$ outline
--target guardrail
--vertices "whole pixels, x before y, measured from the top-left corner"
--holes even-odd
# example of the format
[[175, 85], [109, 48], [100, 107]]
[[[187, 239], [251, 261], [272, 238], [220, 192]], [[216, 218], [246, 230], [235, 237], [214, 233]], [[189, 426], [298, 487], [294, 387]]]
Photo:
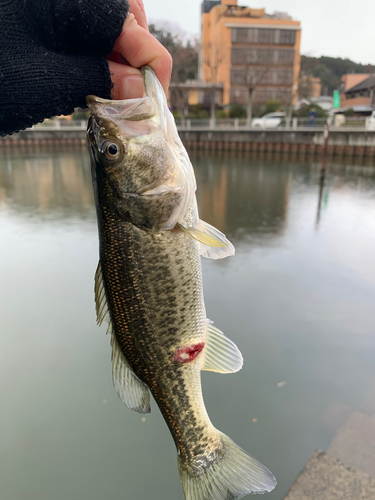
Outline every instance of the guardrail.
[[47, 119], [42, 122], [35, 125], [31, 127], [31, 130], [39, 129], [48, 130], [60, 130], [79, 131], [87, 129], [87, 120], [67, 120], [55, 118], [53, 119]]
[[[340, 130], [344, 131], [349, 128], [354, 128], [360, 130], [370, 130], [369, 125], [368, 117], [347, 117], [344, 122], [336, 123], [330, 118], [318, 118], [314, 120], [307, 118], [302, 118], [282, 119], [278, 125], [272, 125], [266, 121], [260, 126], [258, 119], [258, 125], [247, 127], [247, 119], [218, 119], [214, 120], [208, 119], [185, 119], [183, 124], [180, 119], [176, 119], [176, 125], [181, 130], [192, 130], [196, 129], [215, 130], [246, 130], [287, 129], [291, 130], [308, 129], [323, 130], [326, 123], [330, 124], [331, 129]], [[69, 130], [71, 131], [86, 130], [87, 124], [87, 120], [64, 120], [56, 118], [47, 120], [32, 127], [32, 129], [55, 130]]]
[[318, 118], [314, 120], [307, 118], [302, 118], [282, 119], [277, 125], [269, 123], [265, 120], [263, 124], [259, 124], [259, 119], [257, 124], [248, 127], [246, 119], [218, 119], [214, 120], [208, 119], [185, 119], [183, 124], [181, 119], [176, 119], [177, 128], [185, 130], [199, 129], [216, 130], [226, 130], [230, 129], [237, 130], [247, 130], [252, 129], [256, 130], [269, 129], [286, 129], [297, 130], [303, 128], [323, 130], [326, 123], [328, 122], [331, 128], [343, 130], [347, 128], [356, 128], [364, 130], [368, 128], [368, 117], [352, 117], [346, 118], [345, 122], [339, 123], [330, 118]]

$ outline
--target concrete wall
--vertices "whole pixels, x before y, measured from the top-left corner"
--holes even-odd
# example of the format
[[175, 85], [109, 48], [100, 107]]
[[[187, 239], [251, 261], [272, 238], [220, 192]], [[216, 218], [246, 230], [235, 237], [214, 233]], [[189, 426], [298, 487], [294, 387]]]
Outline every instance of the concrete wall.
[[[306, 128], [296, 130], [277, 129], [269, 130], [219, 130], [211, 131], [206, 129], [180, 130], [180, 136], [185, 145], [189, 148], [222, 151], [236, 151], [281, 152], [322, 154], [324, 140], [323, 131]], [[31, 130], [26, 130], [10, 136], [0, 137], [0, 149], [11, 146], [38, 144], [44, 145], [53, 144], [86, 144], [86, 133], [83, 129], [53, 130], [39, 128]], [[375, 131], [370, 131], [354, 129], [331, 130], [328, 145], [328, 153], [334, 155], [341, 155], [375, 157]]]

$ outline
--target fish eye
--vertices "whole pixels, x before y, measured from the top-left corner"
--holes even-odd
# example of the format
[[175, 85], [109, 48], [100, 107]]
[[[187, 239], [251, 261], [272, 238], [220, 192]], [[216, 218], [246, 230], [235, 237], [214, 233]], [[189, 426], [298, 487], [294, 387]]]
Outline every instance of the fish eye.
[[120, 154], [120, 148], [119, 146], [116, 142], [108, 141], [107, 142], [106, 141], [102, 150], [107, 159], [111, 160], [115, 160], [119, 158]]

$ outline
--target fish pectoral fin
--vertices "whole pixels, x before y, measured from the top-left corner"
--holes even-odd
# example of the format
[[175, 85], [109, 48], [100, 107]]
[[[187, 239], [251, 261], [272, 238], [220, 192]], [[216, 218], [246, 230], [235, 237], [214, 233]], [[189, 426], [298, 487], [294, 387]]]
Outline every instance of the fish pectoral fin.
[[203, 257], [209, 258], [214, 260], [224, 258], [235, 254], [235, 249], [231, 242], [217, 229], [211, 225], [199, 219], [199, 224], [198, 229], [191, 227], [185, 227], [181, 224], [178, 224], [179, 228], [189, 234], [200, 243], [200, 252]]
[[108, 324], [107, 333], [111, 333], [112, 329], [111, 326], [111, 322], [107, 300], [104, 285], [102, 274], [101, 265], [99, 260], [95, 276], [95, 298], [97, 319], [97, 323], [100, 327], [105, 320]]
[[119, 397], [124, 404], [129, 408], [140, 413], [150, 413], [150, 393], [147, 385], [145, 384], [139, 379], [130, 366], [117, 341], [113, 333], [111, 338], [112, 354], [112, 371], [113, 383]]
[[207, 331], [206, 344], [204, 350], [204, 360], [202, 370], [208, 371], [212, 371], [220, 373], [233, 373], [239, 371], [243, 365], [243, 357], [237, 346], [218, 329], [214, 327], [211, 321], [207, 319]]

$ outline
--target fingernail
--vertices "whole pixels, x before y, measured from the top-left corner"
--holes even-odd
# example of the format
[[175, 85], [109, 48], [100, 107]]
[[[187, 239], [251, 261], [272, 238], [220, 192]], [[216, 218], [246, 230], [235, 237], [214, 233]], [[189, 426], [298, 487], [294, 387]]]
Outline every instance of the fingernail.
[[123, 94], [122, 99], [130, 99], [139, 98], [143, 97], [144, 91], [144, 84], [142, 76], [129, 76], [125, 78], [123, 85]]

